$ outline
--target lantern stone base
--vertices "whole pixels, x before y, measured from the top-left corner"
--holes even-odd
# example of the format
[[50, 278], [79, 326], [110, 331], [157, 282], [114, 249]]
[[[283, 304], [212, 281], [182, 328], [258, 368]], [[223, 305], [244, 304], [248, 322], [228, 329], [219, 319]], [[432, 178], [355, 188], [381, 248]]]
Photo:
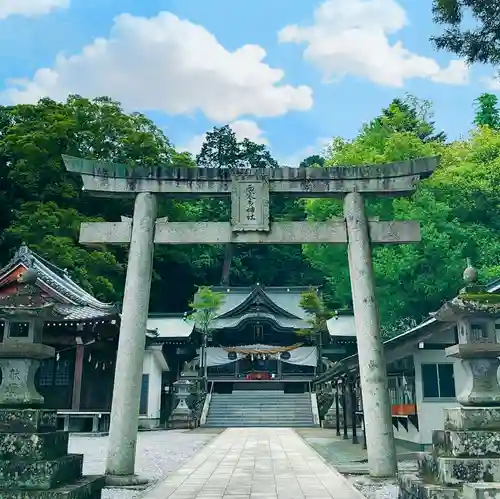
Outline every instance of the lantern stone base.
[[420, 474], [425, 477], [431, 477], [439, 483], [447, 485], [452, 485], [470, 482], [495, 482], [500, 481], [500, 457], [485, 457], [481, 458], [473, 457], [456, 457], [442, 456], [438, 457], [426, 455], [419, 463], [420, 470]]
[[500, 456], [500, 432], [480, 430], [461, 431], [449, 430], [435, 431], [433, 434], [433, 448], [436, 455], [459, 457], [475, 456], [479, 458], [495, 456]]
[[192, 415], [190, 410], [188, 413], [184, 412], [176, 412], [174, 411], [171, 415], [169, 419], [169, 427], [172, 429], [192, 429], [194, 424]]
[[431, 453], [423, 455], [419, 461], [419, 475], [404, 475], [399, 477], [400, 499], [483, 499], [489, 492], [491, 497], [500, 497], [500, 409], [493, 407], [458, 407], [445, 410], [445, 430], [433, 431], [433, 449]]
[[444, 428], [447, 430], [488, 430], [500, 432], [500, 407], [458, 407], [445, 410]]
[[[323, 427], [330, 429], [336, 429], [337, 414], [336, 412], [335, 401], [324, 416]], [[339, 417], [340, 425], [342, 428], [343, 420], [343, 409], [339, 407]]]
[[72, 484], [60, 486], [50, 490], [10, 490], [0, 489], [0, 497], [3, 499], [101, 499], [101, 492], [104, 485], [104, 478], [100, 476], [88, 476], [78, 480]]
[[463, 499], [462, 491], [462, 487], [456, 487], [430, 483], [426, 483], [423, 478], [416, 475], [404, 475], [398, 477], [399, 493], [399, 499]]
[[53, 410], [24, 408], [8, 409], [0, 407], [0, 434], [5, 433], [42, 433], [56, 431], [57, 427], [57, 412]]
[[0, 413], [0, 499], [100, 499], [104, 481], [104, 477], [82, 477], [83, 455], [68, 454], [68, 433], [56, 430], [56, 411], [40, 409], [11, 409], [1, 408]]
[[500, 483], [496, 482], [484, 483], [466, 483], [461, 486], [448, 486], [444, 485], [427, 483], [421, 478], [415, 475], [405, 475], [398, 478], [399, 490], [399, 499], [491, 499], [499, 496], [500, 492]]

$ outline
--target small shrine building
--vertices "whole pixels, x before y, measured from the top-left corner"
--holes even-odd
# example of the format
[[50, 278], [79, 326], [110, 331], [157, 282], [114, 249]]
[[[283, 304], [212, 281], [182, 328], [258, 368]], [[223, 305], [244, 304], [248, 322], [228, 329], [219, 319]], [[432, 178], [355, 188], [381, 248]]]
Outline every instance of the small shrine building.
[[230, 391], [246, 387], [254, 390], [259, 388], [300, 391], [308, 391], [310, 382], [317, 374], [320, 363], [339, 359], [356, 352], [356, 346], [353, 315], [341, 313], [327, 322], [328, 333], [319, 349], [318, 340], [306, 332], [311, 329], [310, 318], [300, 305], [303, 293], [310, 291], [311, 287], [266, 287], [258, 284], [252, 287], [213, 287], [213, 291], [222, 295], [222, 304], [211, 324], [206, 349], [200, 348], [198, 353], [205, 356], [205, 364], [201, 357], [200, 366], [206, 365], [207, 379], [214, 384], [214, 391]]

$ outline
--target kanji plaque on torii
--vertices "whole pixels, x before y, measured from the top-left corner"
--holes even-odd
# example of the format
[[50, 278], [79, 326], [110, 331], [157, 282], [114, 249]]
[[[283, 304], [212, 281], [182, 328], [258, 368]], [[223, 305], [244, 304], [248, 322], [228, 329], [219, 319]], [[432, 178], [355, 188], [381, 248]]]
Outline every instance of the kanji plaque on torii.
[[[396, 244], [418, 242], [420, 238], [420, 225], [414, 221], [389, 221], [367, 220], [363, 195], [402, 196], [412, 194], [419, 180], [432, 174], [438, 163], [438, 158], [425, 158], [390, 164], [349, 167], [314, 168], [240, 169], [234, 170], [212, 168], [130, 167], [63, 156], [67, 169], [82, 176], [84, 189], [92, 195], [108, 197], [136, 196], [133, 219], [124, 219], [120, 222], [84, 223], [81, 228], [80, 241], [85, 244], [130, 244], [121, 326], [115, 376], [107, 467], [107, 474], [123, 477], [134, 473], [135, 449], [139, 409], [140, 383], [151, 280], [153, 244], [223, 244], [227, 243], [292, 244], [318, 243], [347, 244], [360, 368], [370, 474], [380, 477], [395, 475], [397, 467], [386, 373], [374, 290], [371, 243]], [[275, 192], [300, 197], [342, 197], [344, 204], [344, 218], [323, 222], [270, 222], [269, 199]], [[231, 197], [231, 222], [180, 223], [157, 219], [156, 195], [179, 197]]]

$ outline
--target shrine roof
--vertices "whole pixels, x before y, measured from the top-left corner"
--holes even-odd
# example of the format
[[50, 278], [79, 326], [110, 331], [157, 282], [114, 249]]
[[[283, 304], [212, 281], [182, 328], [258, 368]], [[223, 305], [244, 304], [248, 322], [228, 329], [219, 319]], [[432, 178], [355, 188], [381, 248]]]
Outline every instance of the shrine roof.
[[267, 320], [274, 322], [279, 328], [286, 329], [308, 329], [311, 327], [306, 320], [277, 317], [273, 314], [263, 313], [248, 313], [240, 317], [219, 319], [214, 319], [212, 327], [215, 329], [232, 329], [238, 327], [246, 321], [254, 319]]
[[224, 294], [223, 302], [219, 310], [218, 319], [224, 319], [237, 316], [241, 314], [247, 306], [262, 304], [263, 305], [274, 305], [274, 311], [276, 316], [282, 316], [291, 319], [298, 319], [307, 320], [308, 315], [300, 305], [301, 298], [303, 293], [309, 291], [312, 287], [269, 287], [257, 285], [250, 287], [213, 287], [212, 291]]
[[58, 320], [65, 321], [82, 321], [118, 315], [118, 310], [116, 304], [104, 303], [94, 297], [71, 279], [66, 271], [52, 264], [23, 244], [11, 259], [0, 271], [0, 290], [5, 290], [0, 303], [5, 308], [13, 308], [26, 305], [20, 297], [25, 294], [15, 289], [18, 285], [18, 279], [26, 270], [31, 269], [36, 271], [36, 281], [32, 287], [36, 289], [37, 297], [33, 298], [35, 293], [32, 289], [31, 298], [39, 305], [43, 303], [53, 303], [53, 312], [59, 316]]
[[[278, 287], [257, 285], [250, 287], [241, 287], [221, 286], [210, 288], [215, 292], [223, 294], [223, 302], [212, 325], [213, 329], [231, 329], [236, 328], [246, 321], [259, 318], [274, 322], [278, 328], [287, 329], [310, 329], [309, 316], [300, 304], [303, 293], [311, 290], [311, 286], [298, 286]], [[355, 336], [353, 315], [342, 315], [328, 320], [327, 325], [331, 337], [345, 336], [350, 337]]]
[[147, 330], [155, 332], [155, 340], [159, 341], [180, 338], [188, 339], [194, 331], [194, 323], [188, 320], [183, 316], [171, 314], [150, 314], [147, 321]]

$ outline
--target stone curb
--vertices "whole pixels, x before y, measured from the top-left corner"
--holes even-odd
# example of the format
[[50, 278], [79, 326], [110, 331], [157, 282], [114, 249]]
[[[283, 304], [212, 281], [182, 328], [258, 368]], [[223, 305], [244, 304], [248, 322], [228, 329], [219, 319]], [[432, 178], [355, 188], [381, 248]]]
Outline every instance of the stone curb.
[[340, 491], [335, 491], [335, 497], [339, 499], [367, 499], [366, 496], [347, 480], [345, 476], [342, 474], [330, 463], [310, 445], [304, 437], [294, 430], [296, 434], [304, 443], [308, 447], [315, 453], [324, 464], [328, 466], [337, 477], [341, 486], [344, 488]]
[[[206, 441], [204, 445], [198, 450], [198, 452], [191, 457], [186, 461], [179, 466], [179, 468], [160, 478], [156, 480], [150, 482], [149, 486], [138, 495], [135, 499], [158, 499], [158, 492], [161, 496], [161, 487], [163, 482], [164, 482], [172, 475], [179, 472], [183, 467], [189, 463], [201, 452], [202, 452], [218, 438], [224, 433], [224, 431], [217, 434], [213, 434], [212, 438]], [[210, 432], [206, 434], [211, 435]]]

